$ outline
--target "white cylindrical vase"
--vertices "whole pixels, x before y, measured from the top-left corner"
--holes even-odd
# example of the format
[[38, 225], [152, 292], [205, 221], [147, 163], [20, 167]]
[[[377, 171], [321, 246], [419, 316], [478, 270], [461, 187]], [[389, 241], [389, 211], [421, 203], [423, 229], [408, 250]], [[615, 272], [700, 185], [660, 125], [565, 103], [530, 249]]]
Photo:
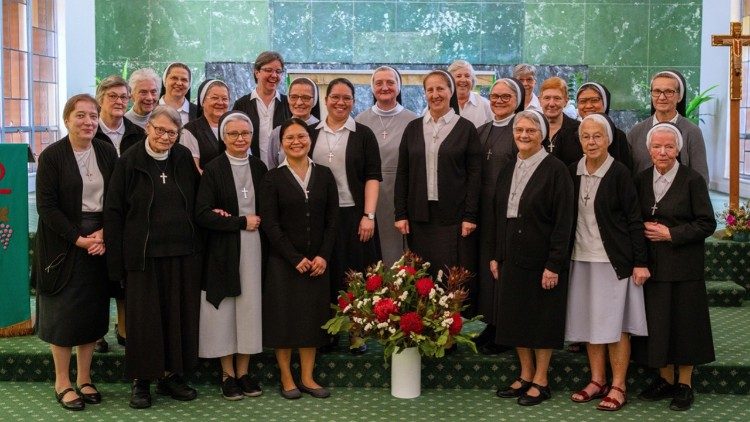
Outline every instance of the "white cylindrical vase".
[[398, 353], [391, 354], [391, 393], [393, 397], [406, 399], [419, 397], [421, 393], [421, 357], [418, 347], [411, 347], [402, 350]]

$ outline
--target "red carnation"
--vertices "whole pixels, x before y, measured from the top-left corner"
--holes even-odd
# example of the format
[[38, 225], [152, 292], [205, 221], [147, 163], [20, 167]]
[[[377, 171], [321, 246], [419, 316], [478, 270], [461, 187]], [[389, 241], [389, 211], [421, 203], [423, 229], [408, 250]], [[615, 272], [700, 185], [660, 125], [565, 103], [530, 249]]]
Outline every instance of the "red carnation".
[[368, 277], [365, 284], [365, 287], [368, 292], [373, 292], [381, 287], [383, 279], [382, 276], [376, 274]]
[[453, 321], [451, 324], [449, 328], [449, 333], [452, 335], [456, 335], [460, 333], [462, 329], [463, 325], [462, 317], [461, 317], [460, 313], [456, 313], [452, 315]]
[[342, 312], [349, 304], [351, 304], [354, 299], [354, 297], [352, 293], [348, 292], [346, 292], [345, 296], [343, 295], [339, 296], [338, 299], [338, 305]]
[[375, 313], [376, 317], [379, 322], [384, 322], [388, 320], [390, 314], [398, 313], [398, 308], [391, 298], [386, 298], [381, 300], [374, 304], [373, 309], [374, 314]]
[[400, 267], [400, 270], [405, 270], [405, 272], [409, 275], [413, 276], [417, 271], [414, 267], [405, 265]]
[[401, 316], [400, 323], [400, 328], [406, 336], [413, 332], [418, 334], [422, 333], [424, 327], [421, 319], [419, 315], [415, 312], [410, 312]]
[[430, 294], [430, 290], [435, 287], [435, 283], [433, 283], [431, 279], [425, 277], [419, 279], [413, 286], [417, 288], [417, 292], [421, 296], [426, 296]]

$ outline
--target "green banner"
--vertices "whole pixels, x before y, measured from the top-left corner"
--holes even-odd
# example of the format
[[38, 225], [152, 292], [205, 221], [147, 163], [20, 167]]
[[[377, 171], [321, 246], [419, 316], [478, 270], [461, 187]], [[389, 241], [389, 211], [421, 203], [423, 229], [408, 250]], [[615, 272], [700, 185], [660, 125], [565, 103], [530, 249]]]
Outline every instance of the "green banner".
[[24, 144], [0, 144], [0, 329], [25, 321], [30, 319], [28, 244], [29, 240], [28, 219], [28, 180], [27, 157], [28, 146]]

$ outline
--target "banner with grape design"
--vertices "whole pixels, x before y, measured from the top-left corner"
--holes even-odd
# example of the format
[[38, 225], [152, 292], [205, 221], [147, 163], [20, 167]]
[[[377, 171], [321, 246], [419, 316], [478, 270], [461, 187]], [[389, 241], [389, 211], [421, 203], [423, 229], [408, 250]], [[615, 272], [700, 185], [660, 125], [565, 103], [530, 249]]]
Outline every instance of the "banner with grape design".
[[0, 335], [19, 332], [19, 324], [27, 326], [30, 319], [28, 244], [28, 191], [27, 144], [0, 144]]

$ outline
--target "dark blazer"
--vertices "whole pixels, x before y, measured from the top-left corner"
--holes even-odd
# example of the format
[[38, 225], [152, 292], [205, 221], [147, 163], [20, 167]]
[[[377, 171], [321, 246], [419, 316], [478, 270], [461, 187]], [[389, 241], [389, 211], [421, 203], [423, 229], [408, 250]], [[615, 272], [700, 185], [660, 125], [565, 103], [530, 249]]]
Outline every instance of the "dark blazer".
[[[35, 276], [36, 286], [44, 293], [51, 293], [63, 287], [70, 279], [77, 249], [75, 243], [81, 234], [79, 228], [82, 218], [82, 196], [83, 184], [70, 141], [67, 136], [45, 148], [39, 157], [36, 179], [36, 200], [39, 217], [36, 240], [35, 257]], [[117, 159], [117, 154], [113, 146], [104, 141], [94, 138], [92, 144], [98, 167], [104, 179], [104, 191], [106, 195], [110, 178]]]
[[[109, 191], [106, 197], [104, 215], [105, 239], [107, 250], [110, 279], [114, 281], [124, 280], [125, 271], [143, 271], [145, 267], [145, 256], [150, 227], [150, 214], [154, 193], [154, 182], [147, 167], [151, 159], [144, 148], [129, 148], [117, 162], [110, 182]], [[199, 175], [190, 152], [185, 146], [175, 143], [169, 151], [168, 171], [176, 182], [184, 200], [182, 205], [190, 216], [194, 214], [196, 192], [198, 187]], [[193, 242], [191, 246], [194, 252], [199, 252], [200, 248], [199, 234], [191, 219], [190, 224], [193, 229]]]
[[[224, 298], [241, 295], [239, 264], [240, 266], [241, 231], [245, 229], [247, 221], [246, 216], [239, 216], [239, 209], [232, 170], [226, 154], [221, 154], [205, 166], [196, 198], [196, 223], [205, 230], [206, 246], [202, 281], [202, 287], [206, 292], [206, 300], [217, 308]], [[268, 170], [259, 158], [249, 156], [249, 162], [255, 194], [255, 206], [257, 215], [262, 199], [260, 193], [262, 179]], [[216, 207], [230, 213], [231, 217], [225, 217], [213, 212]], [[265, 243], [261, 242], [262, 255], [265, 255]]]
[[182, 127], [188, 131], [197, 139], [200, 154], [199, 165], [202, 170], [207, 164], [222, 153], [225, 149], [224, 145], [214, 134], [205, 116], [201, 116], [200, 118], [190, 121]]
[[[350, 133], [347, 141], [345, 162], [348, 186], [354, 200], [355, 206], [360, 213], [364, 213], [364, 191], [366, 182], [370, 180], [382, 181], [382, 174], [380, 152], [376, 137], [370, 128], [357, 122], [355, 131]], [[322, 129], [315, 129], [311, 137], [312, 142], [309, 154], [311, 159]]]
[[[562, 161], [567, 166], [579, 160], [583, 155], [583, 150], [579, 142], [578, 133], [580, 122], [567, 116], [563, 112], [563, 121], [561, 127], [552, 139], [548, 142], [544, 142], [543, 145], [548, 152]], [[550, 143], [554, 144], [554, 147], [550, 153]]]
[[491, 236], [490, 247], [495, 250], [494, 259], [501, 264], [508, 259], [521, 268], [532, 269], [545, 268], [557, 274], [568, 270], [570, 238], [574, 223], [573, 216], [574, 199], [573, 184], [568, 171], [563, 163], [551, 156], [547, 156], [541, 162], [521, 194], [517, 219], [519, 230], [515, 233], [507, 234], [507, 204], [511, 189], [513, 173], [517, 160], [506, 166], [499, 175], [495, 200], [495, 227], [491, 227], [495, 232], [496, 236]]
[[312, 164], [313, 168], [308, 187], [309, 196], [307, 200], [302, 189], [287, 166], [279, 167], [268, 171], [262, 183], [261, 194], [263, 198], [261, 205], [261, 228], [270, 241], [270, 253], [280, 255], [294, 268], [305, 257], [309, 259], [320, 256], [329, 262], [337, 235], [338, 203], [338, 191], [336, 182], [330, 169], [324, 166]]
[[[457, 224], [463, 221], [477, 223], [478, 218], [482, 160], [482, 149], [475, 126], [468, 120], [457, 115], [459, 120], [440, 146], [438, 156], [438, 197], [439, 219], [442, 224], [447, 225]], [[419, 117], [408, 124], [404, 132], [400, 145], [394, 197], [395, 221], [406, 219], [411, 221], [424, 222], [429, 221], [426, 169], [426, 156], [424, 142], [423, 117]]]
[[652, 215], [652, 207], [655, 202], [653, 187], [653, 166], [636, 175], [635, 182], [639, 197], [642, 216], [645, 221], [656, 221], [668, 227], [672, 238], [671, 242], [655, 242], [647, 241], [649, 264], [652, 279], [660, 281], [679, 281], [704, 280], [705, 238], [713, 234], [717, 226], [705, 179], [696, 171], [680, 163], [674, 180]]
[[[256, 157], [260, 157], [259, 129], [260, 125], [260, 120], [256, 102], [256, 99], [251, 99], [251, 93], [240, 98], [234, 103], [233, 110], [242, 111], [248, 115], [253, 125], [253, 137], [251, 147], [251, 154]], [[286, 95], [280, 94], [279, 99], [275, 99], [275, 105], [273, 117], [273, 122], [271, 128], [275, 128], [292, 116], [289, 107]]]
[[[623, 279], [631, 276], [634, 267], [647, 267], [648, 263], [645, 243], [643, 222], [637, 194], [631, 178], [631, 171], [623, 164], [615, 160], [600, 182], [594, 202], [594, 210], [603, 245], [612, 266], [619, 279]], [[574, 182], [574, 225], [577, 221], [579, 205], [578, 201], [582, 176], [577, 175], [577, 163], [569, 165], [569, 170]], [[572, 230], [571, 251], [575, 240], [576, 230]]]
[[188, 120], [189, 122], [197, 119], [198, 117], [198, 107], [195, 103], [189, 102], [189, 107], [188, 114], [189, 118]]
[[609, 154], [616, 160], [624, 164], [632, 173], [633, 165], [632, 157], [626, 134], [620, 129], [615, 127], [612, 143], [609, 145], [608, 150]]
[[[118, 153], [118, 157], [131, 146], [142, 142], [146, 136], [145, 130], [139, 126], [133, 123], [128, 119], [123, 117], [125, 131], [122, 137]], [[110, 138], [102, 131], [101, 126], [97, 126], [97, 132], [95, 136], [97, 138], [105, 141], [114, 146], [114, 144]]]

